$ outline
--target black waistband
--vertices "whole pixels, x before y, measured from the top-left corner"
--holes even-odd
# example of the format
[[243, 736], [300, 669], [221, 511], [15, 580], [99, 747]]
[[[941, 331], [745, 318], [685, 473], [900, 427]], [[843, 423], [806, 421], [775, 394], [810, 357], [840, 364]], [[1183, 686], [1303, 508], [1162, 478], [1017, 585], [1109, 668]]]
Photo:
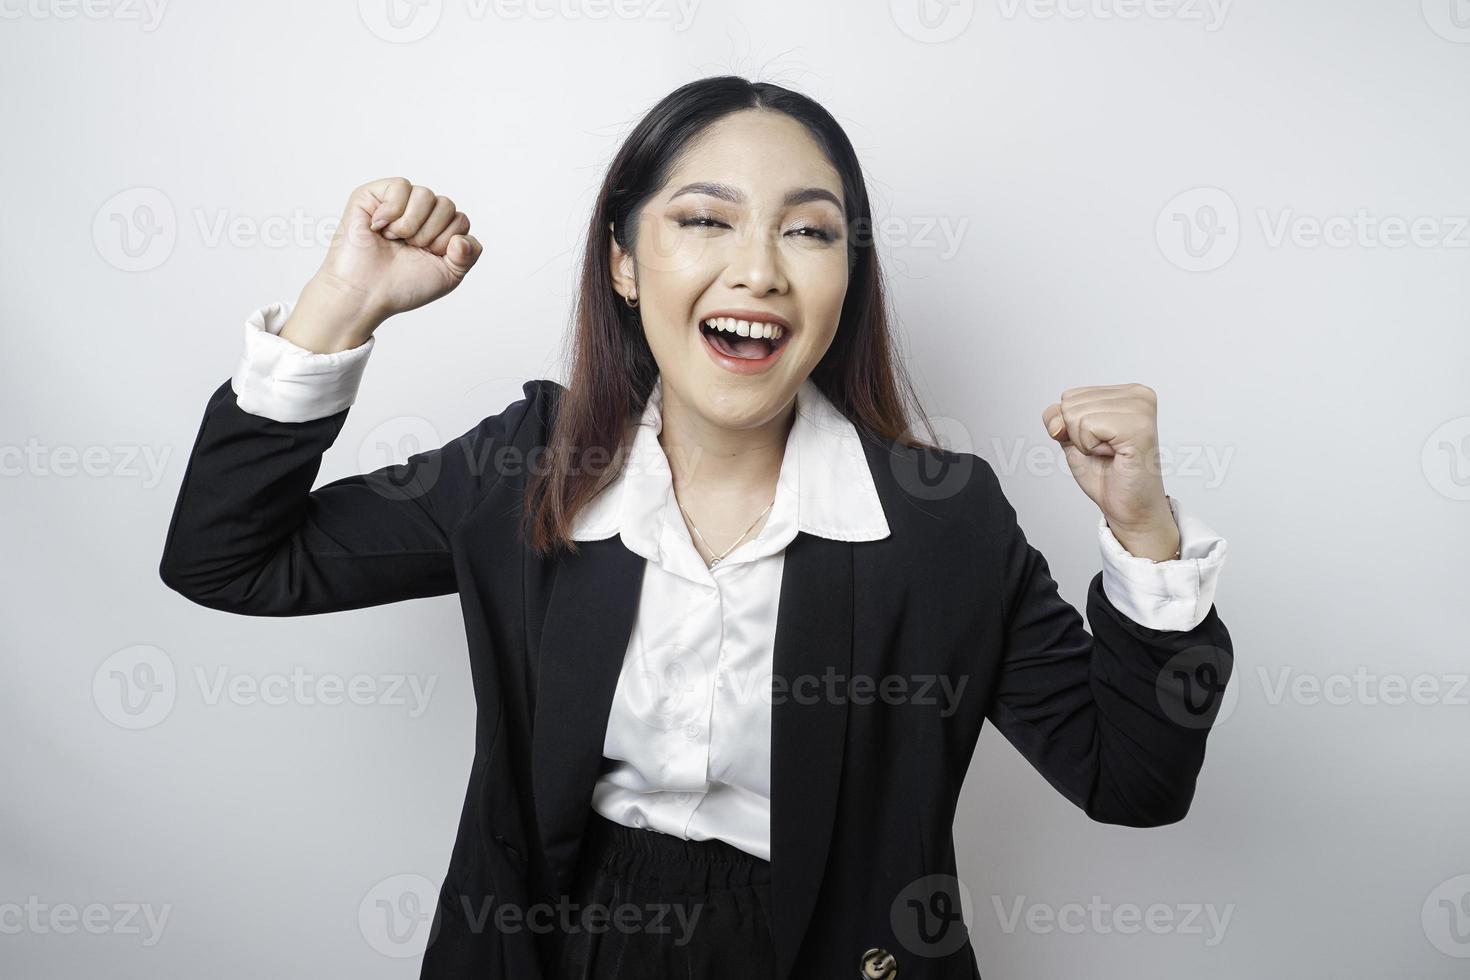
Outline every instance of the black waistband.
[[770, 884], [770, 866], [768, 862], [721, 840], [687, 840], [654, 830], [625, 827], [593, 811], [589, 813], [583, 847], [583, 861], [596, 864], [602, 871], [633, 882], [645, 883], [666, 891], [672, 889], [687, 893], [742, 886]]

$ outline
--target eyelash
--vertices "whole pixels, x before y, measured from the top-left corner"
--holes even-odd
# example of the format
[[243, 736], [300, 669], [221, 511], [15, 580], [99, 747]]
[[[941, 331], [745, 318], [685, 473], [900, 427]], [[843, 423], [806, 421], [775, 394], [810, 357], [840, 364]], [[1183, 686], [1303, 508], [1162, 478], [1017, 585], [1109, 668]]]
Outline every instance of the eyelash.
[[[696, 217], [678, 219], [678, 226], [683, 227], [693, 226], [706, 227], [720, 226], [729, 227], [722, 222], [703, 216], [694, 216]], [[823, 241], [832, 241], [834, 236], [824, 228], [813, 226], [804, 226], [794, 230], [815, 232], [815, 234], [798, 236], [813, 238]]]

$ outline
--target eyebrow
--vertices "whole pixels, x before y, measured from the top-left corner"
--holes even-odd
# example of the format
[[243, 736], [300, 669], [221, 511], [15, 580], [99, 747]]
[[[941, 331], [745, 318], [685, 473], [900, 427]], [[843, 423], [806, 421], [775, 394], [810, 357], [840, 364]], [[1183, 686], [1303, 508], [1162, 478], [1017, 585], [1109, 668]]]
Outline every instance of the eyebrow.
[[[670, 200], [685, 194], [703, 194], [737, 204], [744, 203], [745, 197], [740, 190], [731, 186], [714, 182], [701, 182], [688, 183], [671, 194]], [[807, 187], [790, 190], [785, 196], [782, 203], [785, 208], [812, 201], [825, 200], [836, 206], [839, 210], [843, 210], [841, 202], [836, 196], [825, 188], [815, 187]]]

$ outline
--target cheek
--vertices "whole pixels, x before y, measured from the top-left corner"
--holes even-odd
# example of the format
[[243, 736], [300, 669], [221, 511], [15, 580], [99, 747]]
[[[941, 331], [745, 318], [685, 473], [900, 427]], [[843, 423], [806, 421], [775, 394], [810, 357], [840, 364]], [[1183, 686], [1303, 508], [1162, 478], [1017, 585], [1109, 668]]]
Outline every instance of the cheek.
[[[650, 309], [645, 311], [642, 319], [645, 337], [651, 349], [657, 354], [678, 354], [691, 340], [691, 332], [685, 325], [677, 312], [671, 310], [666, 313]], [[699, 339], [695, 333], [692, 339]]]
[[636, 256], [639, 268], [640, 279], [654, 275], [673, 284], [686, 280], [695, 281], [702, 275], [705, 268], [718, 259], [718, 249], [714, 247], [710, 238], [670, 226], [661, 220], [647, 222], [639, 238]]
[[814, 262], [804, 276], [805, 294], [807, 298], [804, 314], [811, 322], [824, 325], [828, 331], [835, 331], [849, 285], [849, 277], [844, 254], [836, 257], [824, 256], [822, 262]]

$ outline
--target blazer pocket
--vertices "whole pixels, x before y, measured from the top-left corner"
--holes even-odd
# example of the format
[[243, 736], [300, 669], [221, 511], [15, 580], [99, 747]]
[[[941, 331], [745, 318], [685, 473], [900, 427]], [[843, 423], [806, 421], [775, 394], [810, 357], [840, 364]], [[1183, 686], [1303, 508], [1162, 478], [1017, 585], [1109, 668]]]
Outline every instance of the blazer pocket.
[[492, 840], [505, 854], [512, 865], [519, 873], [524, 874], [528, 868], [528, 860], [525, 849], [522, 845], [512, 843], [503, 835], [497, 833], [492, 835]]

